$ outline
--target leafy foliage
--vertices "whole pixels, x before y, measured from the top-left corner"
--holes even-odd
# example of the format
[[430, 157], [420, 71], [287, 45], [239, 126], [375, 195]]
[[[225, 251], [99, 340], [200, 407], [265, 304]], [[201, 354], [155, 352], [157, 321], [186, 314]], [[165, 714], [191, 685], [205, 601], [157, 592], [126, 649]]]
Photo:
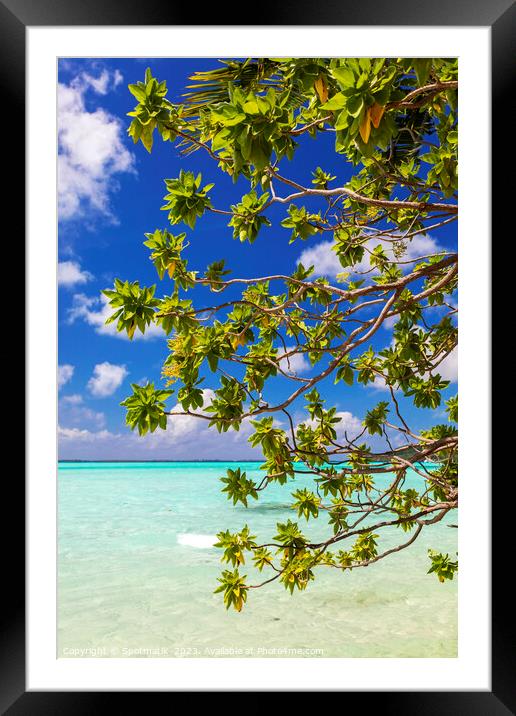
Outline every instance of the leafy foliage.
[[256, 191], [252, 190], [249, 194], [244, 195], [241, 202], [231, 207], [233, 215], [228, 225], [234, 228], [233, 237], [243, 241], [248, 240], [251, 244], [255, 241], [262, 226], [271, 226], [270, 221], [264, 216], [259, 215], [266, 205], [269, 196], [266, 192], [258, 198]]
[[435, 573], [440, 582], [444, 582], [446, 580], [452, 580], [455, 574], [458, 570], [458, 562], [451, 560], [448, 554], [442, 554], [432, 550], [429, 550], [429, 557], [431, 561], [431, 566], [427, 573]]
[[[276, 534], [262, 545], [247, 525], [237, 532], [219, 531], [217, 545], [231, 570], [224, 570], [219, 580], [225, 606], [241, 611], [251, 590], [277, 580], [290, 592], [306, 589], [321, 567], [353, 572], [410, 546], [422, 531], [439, 522], [458, 505], [458, 396], [450, 394], [442, 363], [456, 349], [457, 252], [431, 248], [420, 257], [411, 242], [452, 223], [457, 218], [458, 79], [457, 60], [436, 58], [250, 58], [224, 61], [219, 69], [196, 72], [181, 104], [169, 102], [167, 84], [146, 71], [144, 80], [128, 86], [138, 103], [132, 112], [128, 135], [152, 152], [155, 131], [166, 144], [175, 142], [185, 157], [199, 150], [215, 163], [222, 181], [232, 181], [235, 198], [230, 207], [215, 207], [210, 185], [188, 168], [166, 181], [165, 206], [170, 225], [184, 225], [185, 231], [176, 235], [162, 228], [144, 236], [159, 278], [170, 286], [169, 295], [155, 298], [155, 288], [116, 280], [113, 290], [105, 290], [117, 329], [132, 337], [154, 322], [170, 337], [162, 374], [168, 384], [177, 383], [177, 406], [170, 412], [164, 403], [173, 391], [133, 385], [133, 394], [123, 402], [129, 426], [142, 434], [163, 428], [180, 413], [206, 420], [220, 433], [250, 425], [249, 443], [263, 453], [262, 479], [255, 481], [239, 468], [226, 470], [221, 489], [232, 503], [248, 507], [271, 484], [285, 485], [303, 479], [291, 492], [291, 507], [310, 531], [314, 521], [327, 523], [328, 536], [314, 538], [291, 520], [277, 524]], [[191, 271], [186, 257], [198, 223], [212, 212], [224, 215], [233, 238], [251, 244], [268, 231], [287, 229], [291, 241], [328, 240], [342, 270], [332, 282], [331, 275], [315, 277], [314, 267], [298, 264], [291, 274], [235, 279], [223, 259]], [[348, 181], [317, 165], [304, 180], [294, 168], [300, 143], [316, 151], [323, 134], [332, 141], [340, 162], [355, 168]], [[351, 386], [363, 386], [370, 403], [361, 420], [348, 421], [350, 411], [336, 409], [346, 402]], [[431, 570], [441, 582], [453, 578], [458, 566], [447, 554], [430, 550]], [[278, 374], [293, 390], [276, 403], [270, 395], [269, 387]], [[264, 582], [251, 585], [238, 571], [247, 560], [253, 574], [264, 572]], [[203, 288], [228, 297], [217, 305], [204, 305], [199, 297]], [[382, 534], [388, 528], [399, 528], [397, 547], [387, 549]], [[208, 378], [217, 382], [211, 401], [206, 406], [201, 383]], [[309, 368], [306, 377], [297, 374], [291, 363], [300, 357]], [[445, 411], [449, 422], [432, 424], [435, 410]], [[405, 416], [422, 410], [418, 431]], [[389, 328], [390, 338], [382, 348], [379, 328]], [[274, 240], [285, 241], [285, 232], [278, 231]], [[379, 387], [383, 400], [374, 399]]]
[[154, 297], [156, 286], [140, 288], [138, 280], [132, 283], [115, 279], [114, 290], [105, 290], [101, 292], [109, 298], [109, 305], [117, 309], [106, 321], [106, 325], [117, 320], [117, 330], [120, 332], [126, 330], [128, 337], [132, 340], [137, 327], [143, 334], [155, 317], [154, 308], [160, 305], [160, 301]]
[[206, 209], [210, 207], [211, 203], [207, 194], [214, 185], [209, 184], [200, 189], [202, 178], [200, 173], [196, 176], [191, 172], [186, 172], [181, 169], [179, 178], [164, 180], [168, 191], [164, 198], [166, 202], [161, 208], [169, 211], [168, 218], [171, 224], [175, 224], [183, 222], [193, 229], [195, 225], [197, 218], [203, 215]]
[[140, 435], [143, 435], [149, 431], [153, 432], [159, 427], [165, 430], [167, 426], [167, 417], [165, 413], [165, 400], [174, 392], [165, 390], [156, 390], [153, 383], [147, 383], [144, 387], [137, 384], [131, 384], [133, 393], [120, 404], [127, 408], [126, 422], [132, 428], [137, 428]]

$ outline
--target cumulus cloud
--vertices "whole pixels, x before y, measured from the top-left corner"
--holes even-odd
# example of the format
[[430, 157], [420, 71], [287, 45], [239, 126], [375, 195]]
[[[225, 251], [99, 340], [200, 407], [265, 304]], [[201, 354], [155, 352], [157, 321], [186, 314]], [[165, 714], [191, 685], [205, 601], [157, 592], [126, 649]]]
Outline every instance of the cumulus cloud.
[[325, 241], [304, 250], [299, 257], [298, 262], [302, 264], [306, 267], [314, 266], [314, 275], [319, 276], [324, 276], [333, 277], [344, 270], [339, 261], [336, 254], [332, 249], [333, 241]]
[[83, 426], [89, 424], [96, 428], [102, 428], [105, 426], [106, 420], [104, 413], [99, 411], [95, 411], [86, 407], [74, 407], [71, 411], [68, 419], [73, 423]]
[[[222, 441], [226, 445], [244, 441], [254, 431], [249, 419], [244, 418], [238, 431], [231, 430], [226, 433], [220, 434], [214, 430], [208, 428], [209, 421], [194, 416], [177, 414], [167, 416], [167, 427], [166, 431], [159, 430], [149, 436], [148, 442], [149, 448], [154, 449], [169, 445], [177, 445], [179, 441], [188, 443], [194, 451], [207, 447], [212, 442]], [[212, 417], [206, 409], [211, 404], [215, 394], [212, 389], [207, 388], [202, 390], [203, 398], [203, 407], [194, 412]], [[170, 413], [180, 413], [184, 410], [181, 405], [177, 403], [169, 408]], [[224, 456], [227, 457], [227, 451]]]
[[[151, 438], [157, 447], [163, 441], [168, 442], [177, 440], [193, 433], [199, 433], [202, 429], [207, 427], [207, 421], [192, 416], [184, 415], [172, 415], [167, 417], [167, 430], [154, 433]], [[211, 404], [215, 394], [213, 390], [207, 388], [202, 390], [203, 400], [203, 408], [196, 410], [197, 412], [210, 415], [204, 411]], [[170, 412], [183, 412], [182, 406], [177, 403], [170, 408]]]
[[377, 375], [372, 382], [368, 383], [366, 387], [375, 390], [385, 391], [389, 391], [389, 387], [383, 377]]
[[[105, 325], [106, 319], [113, 313], [113, 309], [109, 305], [109, 299], [102, 294], [98, 297], [90, 296], [80, 293], [73, 296], [72, 306], [68, 311], [68, 322], [71, 324], [78, 320], [82, 320], [93, 327], [98, 334], [111, 336], [125, 340], [129, 340], [126, 332], [118, 332], [116, 328], [116, 322]], [[162, 329], [154, 324], [150, 324], [143, 335], [138, 329], [134, 335], [133, 340], [151, 340], [159, 336], [164, 337]]]
[[117, 68], [113, 73], [104, 68], [98, 77], [93, 76], [87, 72], [84, 72], [77, 76], [73, 82], [74, 86], [82, 89], [90, 87], [95, 93], [102, 95], [106, 95], [111, 88], [116, 88], [123, 80], [123, 76]]
[[[340, 422], [334, 425], [334, 428], [337, 434], [337, 442], [346, 442], [346, 437], [351, 440], [352, 440], [363, 431], [363, 426], [361, 420], [349, 411], [337, 411], [334, 416], [340, 418]], [[301, 420], [301, 422], [312, 427], [316, 427], [320, 424], [314, 419]]]
[[64, 385], [70, 381], [73, 375], [74, 371], [74, 366], [69, 364], [58, 365], [58, 388], [61, 389]]
[[60, 220], [70, 220], [83, 216], [90, 210], [115, 221], [110, 205], [110, 194], [118, 188], [116, 177], [124, 173], [134, 173], [134, 155], [124, 146], [122, 121], [101, 108], [89, 111], [86, 106], [85, 96], [89, 91], [102, 96], [122, 81], [121, 73], [104, 71], [96, 77], [84, 72], [75, 77], [68, 85], [59, 83], [58, 90], [58, 203]]
[[337, 411], [335, 416], [342, 420], [334, 426], [337, 433], [337, 442], [343, 442], [347, 439], [352, 440], [358, 436], [362, 432], [363, 428], [361, 420], [350, 412], [348, 411]]
[[117, 69], [114, 71], [113, 78], [113, 83], [115, 88], [120, 84], [123, 82], [124, 78], [121, 72]]
[[112, 364], [106, 361], [105, 362], [95, 365], [92, 377], [88, 380], [88, 389], [95, 397], [106, 397], [112, 395], [118, 388], [128, 374], [127, 368], [123, 365]]
[[84, 405], [84, 401], [82, 396], [78, 394], [72, 394], [61, 398], [59, 402], [59, 420], [73, 427], [98, 429], [104, 427], [106, 422], [104, 413], [93, 410]]
[[[208, 427], [209, 421], [189, 415], [168, 415], [166, 431], [159, 429], [142, 437], [131, 431], [113, 432], [109, 430], [88, 428], [82, 425], [61, 420], [61, 426], [59, 430], [59, 459], [121, 459], [132, 460], [145, 459], [192, 460], [259, 460], [263, 457], [260, 448], [252, 448], [247, 439], [254, 430], [248, 418], [244, 420], [238, 432], [233, 430], [220, 434], [213, 428]], [[342, 419], [336, 426], [338, 438], [342, 443], [345, 439], [345, 432], [351, 440], [360, 433], [363, 427], [359, 418], [348, 411], [339, 411], [336, 415]], [[206, 388], [203, 392], [204, 406], [196, 412], [204, 412], [213, 399], [214, 391]], [[169, 412], [182, 412], [181, 405], [175, 404], [168, 407]]]
[[83, 401], [83, 397], [79, 394], [73, 394], [65, 396], [64, 395], [61, 399], [61, 404], [77, 405], [81, 404]]
[[[108, 430], [96, 430], [72, 426], [61, 427], [59, 431], [59, 459], [122, 459], [214, 460], [231, 459], [239, 460], [252, 459], [261, 459], [262, 455], [260, 450], [250, 446], [247, 439], [253, 430], [248, 420], [244, 420], [240, 430], [220, 434], [213, 428], [208, 428], [208, 420], [191, 416], [173, 415], [168, 417], [166, 430], [159, 429], [142, 437], [132, 432], [112, 432]], [[211, 401], [214, 392], [206, 388], [204, 392], [204, 410]], [[169, 408], [171, 412], [182, 409], [176, 405]]]
[[[97, 442], [104, 440], [109, 440], [117, 436], [107, 430], [96, 431], [92, 431], [75, 427], [66, 427], [58, 426], [58, 437], [61, 445], [61, 441], [73, 441], [82, 443], [86, 442], [90, 443]], [[63, 458], [60, 453], [60, 459], [67, 459]]]
[[66, 287], [72, 287], [78, 284], [83, 284], [89, 281], [93, 278], [92, 274], [85, 270], [82, 270], [78, 262], [74, 261], [63, 261], [58, 263], [58, 273], [57, 271], [58, 285]]
[[440, 375], [444, 380], [448, 380], [451, 382], [457, 382], [458, 378], [458, 349], [456, 346], [435, 369], [434, 372]]
[[291, 356], [286, 356], [285, 354], [295, 349], [295, 346], [287, 346], [285, 350], [278, 352], [278, 356], [281, 368], [284, 372], [298, 375], [310, 370], [311, 366], [308, 360], [304, 354], [298, 353]]
[[[389, 428], [385, 428], [390, 442], [387, 442], [384, 436], [370, 435], [367, 430], [364, 433], [364, 426], [361, 419], [349, 411], [337, 411], [336, 416], [341, 418], [341, 422], [333, 426], [337, 434], [336, 443], [342, 446], [349, 442], [359, 444], [363, 443], [371, 449], [373, 453], [384, 453], [389, 451], [393, 447], [398, 447], [406, 443], [405, 438], [395, 431]], [[303, 423], [315, 427], [318, 423], [312, 420], [302, 420]]]
[[[306, 267], [314, 265], [314, 275], [319, 276], [334, 277], [341, 272], [352, 271], [358, 273], [370, 270], [369, 252], [382, 243], [380, 239], [375, 238], [365, 242], [366, 249], [362, 261], [347, 269], [342, 267], [336, 254], [332, 249], [334, 241], [325, 241], [304, 250], [298, 260]], [[406, 252], [401, 260], [407, 261], [438, 252], [443, 250], [431, 236], [427, 235], [414, 236], [407, 244]], [[390, 259], [394, 258], [390, 245], [386, 242], [383, 244], [385, 252]]]

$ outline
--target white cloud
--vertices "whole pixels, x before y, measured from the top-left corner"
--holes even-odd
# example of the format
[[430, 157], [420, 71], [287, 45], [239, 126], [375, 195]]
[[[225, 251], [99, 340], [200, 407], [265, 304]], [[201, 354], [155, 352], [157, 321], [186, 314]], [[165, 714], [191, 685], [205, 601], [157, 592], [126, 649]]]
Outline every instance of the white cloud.
[[[82, 293], [73, 295], [73, 305], [68, 311], [68, 322], [72, 324], [78, 319], [84, 320], [89, 325], [93, 326], [98, 334], [112, 336], [124, 340], [129, 340], [126, 332], [118, 332], [116, 328], [116, 322], [106, 325], [105, 321], [115, 311], [109, 305], [109, 299], [102, 294], [98, 297], [89, 297]], [[151, 340], [157, 337], [163, 337], [164, 333], [160, 327], [153, 323], [146, 328], [145, 334], [143, 334], [137, 329], [132, 340]]]
[[95, 411], [84, 406], [72, 405], [60, 402], [59, 407], [59, 419], [68, 425], [72, 429], [88, 430], [89, 429], [98, 430], [105, 427], [106, 421], [104, 413]]
[[[305, 249], [297, 260], [306, 267], [313, 265], [315, 270], [313, 275], [320, 276], [334, 277], [341, 272], [362, 272], [370, 270], [370, 255], [368, 251], [372, 251], [377, 246], [382, 243], [381, 239], [375, 238], [365, 242], [366, 249], [362, 261], [349, 268], [342, 267], [336, 253], [332, 249], [333, 241], [322, 242], [312, 247]], [[407, 244], [406, 254], [399, 260], [407, 261], [438, 252], [443, 250], [430, 235], [420, 235], [412, 238]], [[393, 259], [393, 253], [389, 243], [384, 241], [383, 245], [385, 252], [389, 258]], [[410, 268], [412, 264], [405, 265]], [[370, 272], [376, 274], [376, 270]]]
[[[207, 420], [191, 416], [175, 415], [168, 417], [166, 430], [159, 429], [142, 437], [133, 432], [115, 433], [105, 430], [89, 430], [82, 427], [61, 427], [59, 434], [59, 449], [60, 459], [152, 459], [187, 460], [233, 459], [237, 460], [254, 459], [261, 459], [262, 455], [260, 450], [250, 446], [247, 440], [253, 429], [248, 419], [244, 420], [238, 432], [232, 430], [219, 434], [214, 427], [209, 428]], [[213, 398], [214, 392], [210, 389], [204, 389], [204, 411]], [[182, 410], [179, 405], [169, 406], [169, 411]]]
[[[173, 415], [167, 417], [167, 430], [154, 433], [152, 438], [156, 444], [163, 442], [170, 442], [194, 433], [198, 433], [207, 426], [207, 421], [193, 416], [183, 415]], [[206, 414], [205, 410], [211, 403], [215, 395], [214, 391], [210, 389], [202, 389], [203, 399], [203, 408], [195, 411]], [[170, 412], [183, 412], [182, 406], [177, 403], [170, 408]]]
[[116, 87], [123, 81], [123, 77], [118, 69], [113, 74], [106, 69], [103, 69], [101, 73], [97, 78], [88, 73], [84, 72], [77, 76], [73, 82], [73, 85], [78, 88], [86, 88], [90, 87], [97, 94], [106, 95], [111, 88], [111, 86]]
[[[361, 420], [350, 412], [348, 411], [337, 411], [334, 416], [341, 419], [339, 423], [335, 424], [334, 428], [337, 434], [337, 442], [344, 442], [347, 436], [348, 439], [352, 440], [363, 431], [363, 426]], [[317, 420], [313, 419], [301, 420], [303, 424], [313, 427], [317, 427], [319, 424]]]
[[297, 375], [309, 371], [312, 367], [304, 354], [299, 353], [286, 357], [284, 354], [294, 350], [295, 346], [287, 346], [285, 350], [278, 352], [278, 357], [281, 369], [285, 372]]
[[74, 261], [63, 261], [58, 263], [58, 271], [57, 275], [58, 279], [58, 284], [67, 287], [71, 287], [78, 284], [82, 284], [87, 282], [93, 278], [92, 274], [85, 270], [81, 270], [79, 263]]
[[304, 250], [299, 257], [298, 262], [303, 264], [304, 267], [314, 266], [314, 275], [319, 276], [324, 276], [333, 277], [344, 270], [339, 261], [335, 252], [332, 251], [333, 241], [325, 241]]
[[382, 376], [376, 375], [372, 383], [368, 383], [366, 387], [371, 389], [383, 391], [389, 391], [389, 387], [385, 380]]
[[60, 443], [63, 441], [71, 441], [88, 442], [90, 443], [105, 440], [105, 439], [109, 440], [117, 436], [105, 429], [100, 431], [94, 432], [88, 430], [75, 427], [71, 428], [58, 426], [58, 436]]
[[389, 330], [393, 328], [395, 324], [399, 321], [399, 315], [393, 315], [395, 316], [390, 316], [384, 319], [382, 323], [382, 328]]
[[82, 403], [83, 399], [81, 395], [79, 394], [70, 394], [72, 395], [63, 396], [60, 401], [64, 404], [74, 405], [78, 405]]
[[358, 435], [363, 430], [363, 426], [361, 420], [350, 412], [348, 411], [338, 411], [335, 416], [341, 418], [341, 423], [336, 424], [335, 428], [338, 436], [344, 437], [345, 433], [349, 439], [352, 439]]
[[85, 95], [90, 88], [95, 94], [104, 95], [109, 91], [111, 83], [115, 86], [120, 83], [120, 73], [111, 74], [105, 70], [97, 77], [82, 72], [68, 85], [60, 83], [58, 87], [58, 200], [60, 220], [69, 220], [83, 216], [88, 209], [115, 220], [110, 207], [110, 194], [118, 188], [115, 176], [122, 173], [134, 172], [134, 156], [125, 146], [123, 140], [123, 126], [120, 120], [101, 108], [91, 111], [86, 108]]
[[[250, 446], [248, 438], [254, 429], [248, 420], [244, 420], [239, 432], [230, 430], [226, 433], [218, 433], [214, 427], [209, 428], [207, 420], [190, 416], [169, 416], [167, 430], [159, 429], [142, 437], [133, 432], [112, 432], [106, 429], [90, 430], [80, 427], [68, 426], [59, 428], [59, 456], [60, 460], [75, 459], [115, 459], [136, 460], [140, 459], [191, 460], [262, 460], [261, 450]], [[338, 435], [344, 439], [343, 434], [346, 429], [349, 438], [355, 437], [362, 429], [359, 419], [346, 411], [341, 411], [338, 416], [344, 418], [337, 428]]]
[[58, 387], [59, 389], [72, 379], [74, 371], [74, 366], [69, 364], [58, 365]]
[[[155, 448], [165, 445], [176, 445], [179, 440], [188, 442], [195, 451], [205, 448], [212, 442], [221, 441], [226, 444], [245, 441], [254, 429], [247, 418], [243, 419], [239, 431], [230, 430], [226, 433], [219, 434], [216, 430], [208, 428], [208, 421], [191, 415], [168, 415], [167, 420], [167, 427], [166, 431], [159, 430], [149, 436], [149, 446]], [[194, 411], [201, 414], [212, 416], [206, 409], [211, 404], [215, 394], [212, 389], [202, 389], [203, 399], [203, 407]], [[169, 408], [169, 412], [183, 412], [182, 406], [177, 403]]]
[[69, 420], [73, 423], [82, 426], [86, 424], [89, 424], [96, 428], [103, 428], [106, 423], [105, 413], [99, 411], [95, 411], [86, 407], [74, 407], [69, 416]]
[[121, 84], [122, 83], [124, 78], [121, 72], [117, 69], [116, 69], [113, 76], [113, 81], [115, 89], [119, 84]]
[[62, 397], [59, 401], [59, 416], [60, 422], [64, 422], [73, 426], [78, 426], [81, 428], [93, 428], [98, 429], [104, 427], [106, 421], [104, 413], [95, 411], [85, 406], [83, 396], [79, 394], [71, 394]]
[[435, 369], [433, 372], [440, 375], [444, 380], [448, 380], [451, 382], [457, 382], [458, 378], [458, 349], [456, 346]]
[[100, 364], [95, 365], [93, 375], [88, 382], [88, 388], [93, 395], [97, 397], [106, 397], [112, 395], [118, 388], [128, 374], [127, 368], [123, 365], [112, 364], [106, 361]]

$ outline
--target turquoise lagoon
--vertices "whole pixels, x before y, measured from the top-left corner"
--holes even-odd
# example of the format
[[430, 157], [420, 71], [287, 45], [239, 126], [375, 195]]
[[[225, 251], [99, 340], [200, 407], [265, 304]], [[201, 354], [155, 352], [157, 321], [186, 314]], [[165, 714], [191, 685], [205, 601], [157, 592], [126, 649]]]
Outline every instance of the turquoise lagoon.
[[[251, 476], [259, 477], [259, 463], [182, 462], [178, 463], [60, 463], [58, 474], [58, 657], [169, 657], [457, 657], [457, 580], [440, 584], [434, 575], [428, 575], [428, 547], [455, 555], [457, 548], [457, 530], [446, 525], [456, 522], [456, 516], [425, 529], [414, 545], [370, 567], [347, 572], [322, 567], [306, 591], [290, 595], [278, 582], [252, 592], [242, 613], [224, 610], [220, 594], [213, 594], [221, 567], [219, 550], [212, 547], [215, 533], [221, 529], [240, 530], [246, 522], [260, 541], [267, 542], [275, 533], [276, 522], [297, 518], [288, 505], [293, 484], [269, 487], [249, 508], [232, 505], [221, 492], [220, 478], [228, 467], [240, 466]], [[322, 524], [298, 520], [307, 534], [315, 539], [328, 533]], [[383, 533], [381, 547], [390, 547], [405, 536], [398, 530]], [[257, 582], [265, 578], [247, 565], [241, 571]], [[296, 487], [310, 483], [307, 477], [296, 478]], [[414, 473], [407, 481], [407, 486], [419, 479]]]

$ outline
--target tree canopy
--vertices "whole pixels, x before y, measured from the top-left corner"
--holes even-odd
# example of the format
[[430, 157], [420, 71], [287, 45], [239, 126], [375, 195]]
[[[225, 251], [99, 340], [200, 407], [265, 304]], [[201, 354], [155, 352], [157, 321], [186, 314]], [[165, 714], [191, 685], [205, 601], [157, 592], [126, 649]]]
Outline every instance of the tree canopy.
[[[224, 61], [219, 69], [196, 73], [181, 105], [167, 99], [167, 84], [146, 71], [144, 79], [128, 86], [136, 101], [128, 133], [151, 153], [156, 136], [180, 148], [186, 165], [176, 177], [165, 179], [164, 206], [169, 226], [146, 233], [145, 247], [169, 293], [158, 297], [155, 288], [116, 279], [112, 290], [106, 290], [118, 330], [132, 336], [154, 322], [164, 330], [169, 351], [163, 366], [164, 387], [132, 385], [133, 394], [124, 401], [128, 425], [143, 435], [163, 428], [178, 415], [196, 416], [221, 433], [251, 424], [250, 443], [263, 452], [262, 479], [255, 481], [240, 469], [229, 469], [222, 479], [223, 491], [234, 504], [258, 500], [272, 483], [292, 484], [293, 520], [277, 524], [277, 532], [267, 544], [260, 543], [246, 524], [236, 533], [221, 529], [217, 542], [225, 565], [218, 589], [226, 606], [240, 611], [253, 589], [278, 580], [291, 592], [305, 589], [320, 567], [354, 571], [410, 546], [424, 530], [443, 519], [458, 503], [458, 396], [442, 399], [449, 382], [440, 376], [439, 366], [457, 346], [456, 301], [458, 258], [455, 248], [413, 256], [411, 242], [457, 220], [457, 61], [453, 59], [339, 59], [251, 58]], [[226, 217], [229, 237], [248, 243], [260, 242], [260, 232], [271, 226], [270, 207], [283, 207], [277, 240], [296, 242], [327, 236], [342, 268], [335, 280], [315, 275], [313, 266], [298, 265], [291, 274], [234, 277], [223, 259], [204, 267], [189, 267], [187, 255], [198, 223], [214, 212]], [[355, 169], [346, 183], [314, 162], [312, 174], [301, 182], [291, 178], [300, 141], [317, 142], [330, 132], [343, 163]], [[352, 384], [381, 386], [384, 398], [364, 414], [355, 435], [339, 429], [340, 415], [332, 400], [344, 400]], [[203, 151], [222, 173], [247, 189], [233, 206], [215, 206], [211, 194], [214, 185], [188, 169], [188, 156]], [[441, 407], [445, 419], [418, 431], [402, 413], [401, 396], [429, 416]], [[453, 578], [458, 564], [449, 555], [430, 550], [429, 570], [442, 581]], [[279, 375], [292, 385], [285, 399], [271, 400], [267, 384]], [[303, 378], [290, 367], [300, 355], [309, 361], [314, 374]], [[395, 547], [382, 548], [382, 531], [398, 527], [401, 536]], [[313, 540], [309, 528], [313, 520], [327, 522], [327, 537]], [[251, 583], [241, 570], [247, 558], [264, 576]], [[207, 373], [218, 383], [208, 405], [201, 385]], [[391, 343], [385, 348], [374, 347], [373, 336], [389, 326]], [[312, 478], [312, 488], [295, 486], [299, 474]], [[405, 486], [408, 473], [418, 476], [418, 489]], [[199, 301], [200, 287], [215, 298]], [[176, 408], [167, 408], [167, 399], [175, 392]], [[335, 387], [320, 394], [330, 379]]]

